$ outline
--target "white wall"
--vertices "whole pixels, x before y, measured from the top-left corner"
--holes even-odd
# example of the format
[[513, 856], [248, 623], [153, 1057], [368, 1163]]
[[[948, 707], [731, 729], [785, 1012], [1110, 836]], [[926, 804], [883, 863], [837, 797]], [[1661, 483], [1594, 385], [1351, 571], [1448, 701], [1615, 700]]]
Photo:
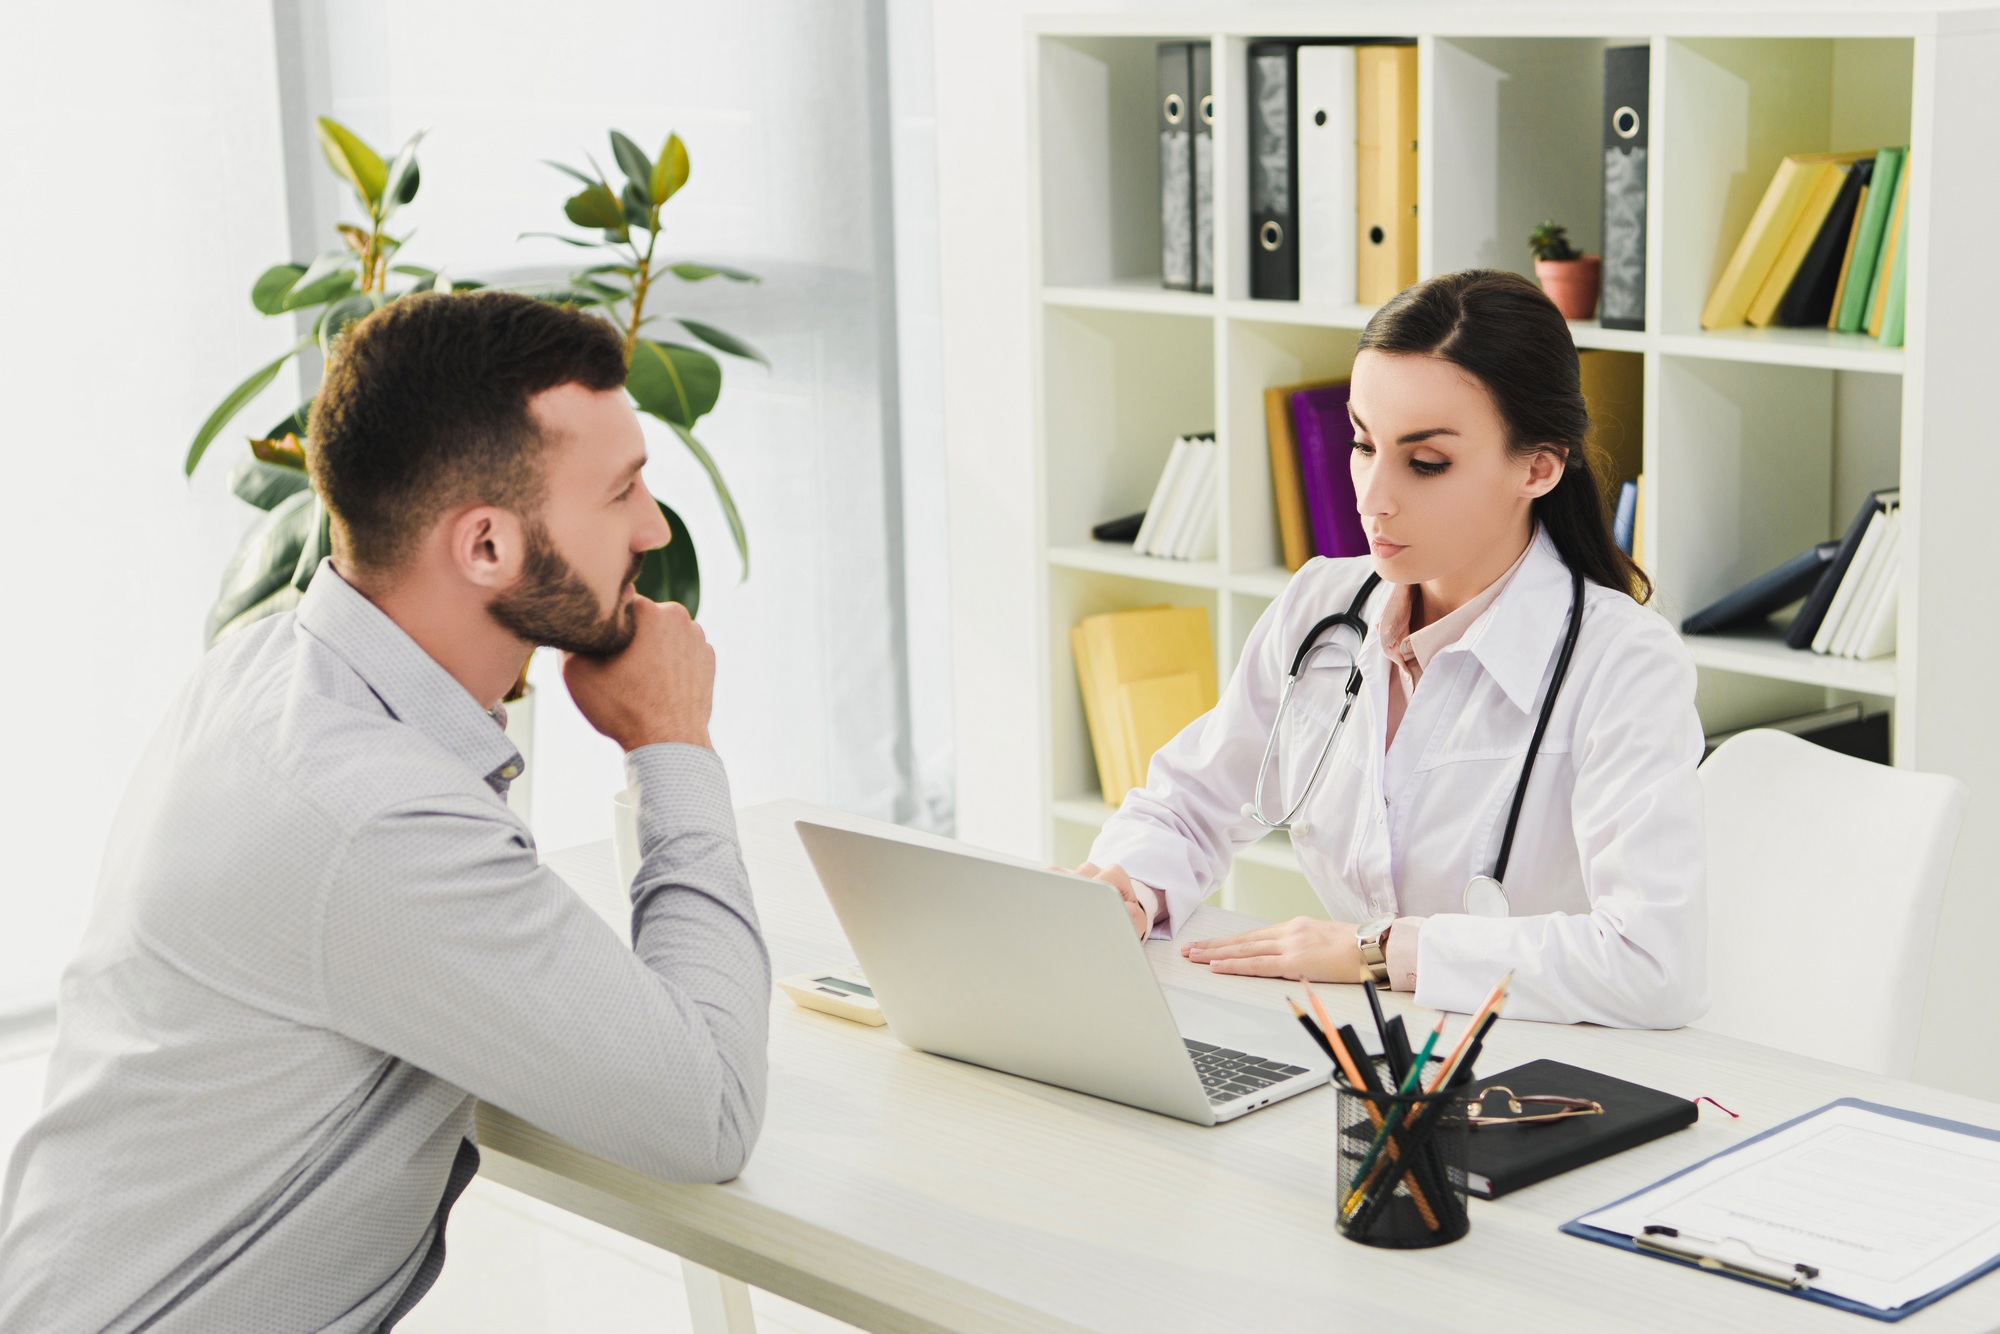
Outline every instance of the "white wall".
[[[16, 0], [1, 7], [0, 179], [8, 182], [7, 207], [0, 210], [0, 252], [9, 256], [8, 317], [0, 327], [0, 394], [6, 475], [0, 491], [0, 692], [9, 751], [0, 769], [0, 841], [9, 858], [0, 882], [0, 1014], [45, 1001], [82, 926], [113, 805], [157, 719], [200, 653], [202, 620], [226, 559], [253, 513], [223, 489], [226, 465], [210, 464], [189, 485], [180, 467], [188, 439], [228, 388], [289, 345], [289, 325], [257, 316], [246, 297], [254, 277], [287, 250], [269, 5], [263, 0], [112, 0], [86, 5]], [[261, 431], [290, 409], [293, 388], [288, 375], [242, 421]]]

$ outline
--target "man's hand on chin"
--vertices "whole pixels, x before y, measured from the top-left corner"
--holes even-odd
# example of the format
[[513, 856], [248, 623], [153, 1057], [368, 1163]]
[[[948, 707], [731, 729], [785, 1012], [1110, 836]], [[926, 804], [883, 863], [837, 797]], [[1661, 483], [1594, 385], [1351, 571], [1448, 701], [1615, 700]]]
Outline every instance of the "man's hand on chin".
[[636, 632], [626, 649], [605, 659], [565, 653], [563, 670], [565, 682], [580, 711], [592, 726], [629, 752], [645, 745], [678, 742], [712, 749], [708, 733], [716, 659], [703, 631], [679, 603], [660, 604], [643, 597], [632, 598]]

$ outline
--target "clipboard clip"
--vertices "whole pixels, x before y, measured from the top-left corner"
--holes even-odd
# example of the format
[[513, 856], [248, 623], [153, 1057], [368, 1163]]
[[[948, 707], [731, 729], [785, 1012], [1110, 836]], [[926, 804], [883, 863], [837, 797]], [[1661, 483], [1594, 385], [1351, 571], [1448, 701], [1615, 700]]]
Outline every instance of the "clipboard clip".
[[[1799, 1291], [1820, 1275], [1819, 1268], [1803, 1263], [1790, 1263], [1767, 1256], [1748, 1243], [1737, 1238], [1703, 1238], [1663, 1224], [1648, 1224], [1633, 1241], [1640, 1249], [1691, 1262], [1706, 1270], [1733, 1275], [1790, 1291]], [[1741, 1248], [1750, 1259], [1723, 1253], [1725, 1247]]]

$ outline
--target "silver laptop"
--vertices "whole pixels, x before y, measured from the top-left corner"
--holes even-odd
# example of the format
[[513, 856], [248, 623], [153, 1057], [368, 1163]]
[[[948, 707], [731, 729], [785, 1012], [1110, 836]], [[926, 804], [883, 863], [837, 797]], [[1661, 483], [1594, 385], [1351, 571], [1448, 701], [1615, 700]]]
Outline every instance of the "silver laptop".
[[915, 835], [906, 840], [800, 821], [795, 825], [894, 1036], [910, 1047], [1202, 1124], [1218, 1124], [1327, 1082], [1332, 1066], [1289, 1013], [1158, 984], [1115, 887]]

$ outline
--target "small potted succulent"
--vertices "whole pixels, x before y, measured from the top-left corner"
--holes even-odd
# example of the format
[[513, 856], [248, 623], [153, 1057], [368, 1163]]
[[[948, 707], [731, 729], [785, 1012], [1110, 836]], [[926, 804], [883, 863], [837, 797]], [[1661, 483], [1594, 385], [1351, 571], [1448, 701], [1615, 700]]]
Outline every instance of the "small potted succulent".
[[1600, 288], [1601, 265], [1599, 254], [1580, 254], [1567, 238], [1565, 226], [1546, 220], [1530, 232], [1529, 247], [1534, 259], [1536, 277], [1543, 289], [1566, 319], [1588, 320], [1595, 314]]

